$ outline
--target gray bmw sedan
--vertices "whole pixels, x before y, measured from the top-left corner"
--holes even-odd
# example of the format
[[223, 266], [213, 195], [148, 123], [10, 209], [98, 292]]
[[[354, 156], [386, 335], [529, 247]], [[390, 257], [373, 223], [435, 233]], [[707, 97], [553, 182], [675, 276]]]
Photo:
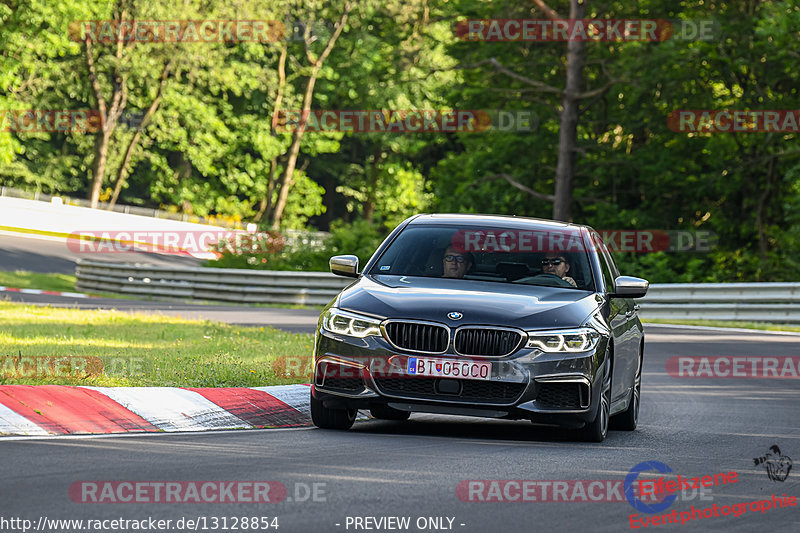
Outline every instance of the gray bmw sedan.
[[648, 281], [620, 275], [598, 232], [587, 226], [518, 217], [438, 214], [412, 216], [392, 231], [360, 272], [358, 257], [345, 255], [330, 258], [332, 273], [355, 278], [322, 312], [315, 337], [311, 413], [314, 424], [320, 428], [350, 429], [359, 409], [368, 409], [376, 419], [405, 420], [414, 412], [530, 420], [535, 423], [577, 429], [585, 440], [601, 442], [610, 428], [635, 430], [639, 411], [644, 335], [633, 299], [645, 296]]

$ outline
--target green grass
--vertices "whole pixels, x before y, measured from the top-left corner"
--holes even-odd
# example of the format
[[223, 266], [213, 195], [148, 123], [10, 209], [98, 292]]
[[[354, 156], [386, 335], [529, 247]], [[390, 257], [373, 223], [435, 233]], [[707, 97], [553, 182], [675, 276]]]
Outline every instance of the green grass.
[[700, 320], [670, 319], [649, 319], [641, 321], [644, 323], [688, 325], [717, 327], [738, 328], [774, 331], [781, 331], [800, 332], [800, 326], [788, 324], [779, 324], [736, 321]]
[[309, 382], [313, 335], [284, 332], [270, 327], [252, 328], [156, 315], [131, 314], [113, 310], [86, 310], [27, 305], [23, 303], [0, 302], [0, 384], [57, 384], [111, 386], [245, 387]]
[[0, 286], [16, 288], [25, 288], [47, 290], [65, 292], [74, 292], [76, 279], [74, 275], [49, 273], [47, 274], [18, 270], [14, 271], [0, 271]]

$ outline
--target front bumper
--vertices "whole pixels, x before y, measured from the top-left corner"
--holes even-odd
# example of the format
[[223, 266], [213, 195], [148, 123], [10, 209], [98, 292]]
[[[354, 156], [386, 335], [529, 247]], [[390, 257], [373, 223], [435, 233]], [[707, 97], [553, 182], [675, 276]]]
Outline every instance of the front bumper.
[[[368, 409], [377, 403], [408, 411], [530, 420], [537, 423], [577, 427], [594, 419], [599, 403], [601, 370], [604, 364], [608, 338], [603, 336], [593, 350], [575, 353], [545, 353], [540, 350], [523, 347], [509, 356], [480, 358], [460, 356], [452, 352], [434, 355], [422, 354], [396, 349], [381, 336], [369, 336], [362, 339], [334, 334], [320, 328], [317, 333], [312, 394], [327, 407]], [[408, 357], [429, 357], [454, 361], [482, 361], [491, 363], [491, 380], [422, 377], [407, 373]]]

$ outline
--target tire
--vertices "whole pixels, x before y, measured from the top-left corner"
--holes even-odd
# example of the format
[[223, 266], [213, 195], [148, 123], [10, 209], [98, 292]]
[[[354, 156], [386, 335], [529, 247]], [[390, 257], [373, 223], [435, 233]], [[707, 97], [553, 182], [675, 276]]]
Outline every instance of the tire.
[[377, 419], [386, 420], [404, 421], [409, 419], [411, 413], [407, 411], [398, 410], [383, 404], [375, 404], [370, 407], [370, 412], [373, 417]]
[[611, 360], [608, 358], [605, 368], [605, 374], [603, 378], [603, 383], [601, 391], [601, 395], [596, 415], [594, 420], [587, 423], [581, 431], [583, 440], [590, 442], [602, 442], [608, 433], [610, 421], [611, 383]]
[[346, 430], [352, 427], [356, 417], [357, 409], [337, 409], [327, 408], [323, 405], [322, 401], [315, 398], [312, 393], [310, 400], [310, 406], [312, 422], [318, 427], [324, 429], [335, 429]]
[[632, 431], [636, 429], [638, 421], [640, 405], [641, 383], [643, 360], [643, 355], [640, 350], [637, 371], [635, 377], [631, 401], [627, 409], [623, 412], [617, 415], [612, 418], [612, 428], [617, 430]]

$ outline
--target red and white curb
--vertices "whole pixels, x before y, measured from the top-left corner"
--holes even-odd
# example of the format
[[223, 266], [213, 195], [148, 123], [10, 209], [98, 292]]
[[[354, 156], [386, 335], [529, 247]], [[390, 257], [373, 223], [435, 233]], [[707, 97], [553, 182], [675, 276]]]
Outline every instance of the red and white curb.
[[53, 291], [36, 289], [17, 288], [0, 286], [0, 292], [15, 292], [25, 294], [38, 294], [61, 296], [79, 298], [91, 298], [95, 296], [82, 293]]
[[0, 435], [48, 435], [150, 432], [174, 432], [307, 426], [311, 424], [309, 400], [310, 390], [308, 385], [293, 385], [246, 388], [108, 387], [69, 386], [57, 385], [1, 385], [0, 390]]

